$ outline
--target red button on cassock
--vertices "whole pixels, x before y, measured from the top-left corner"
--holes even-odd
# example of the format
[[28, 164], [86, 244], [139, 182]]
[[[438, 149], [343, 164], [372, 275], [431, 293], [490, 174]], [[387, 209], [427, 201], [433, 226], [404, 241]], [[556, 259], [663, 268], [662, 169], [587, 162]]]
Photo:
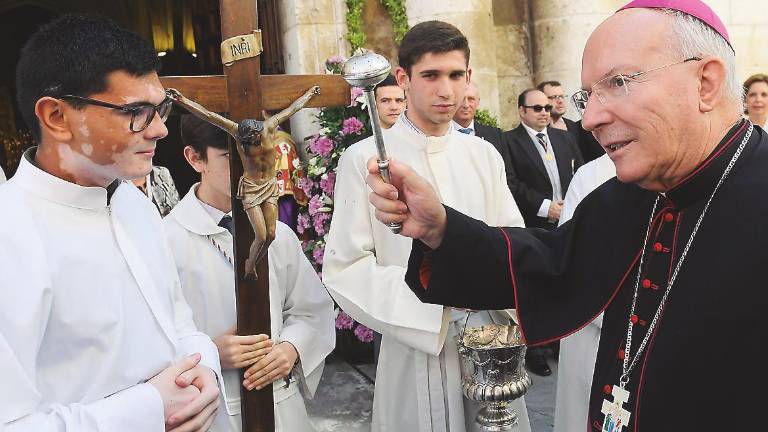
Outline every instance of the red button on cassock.
[[606, 395], [610, 395], [612, 392], [612, 386], [608, 384], [607, 384], [603, 387], [603, 391]]
[[663, 246], [661, 243], [657, 242], [655, 244], [654, 242], [653, 248], [655, 252], [660, 252], [663, 250]]
[[648, 279], [643, 279], [642, 284], [643, 288], [647, 288], [646, 289], [650, 288], [652, 284], [650, 280]]
[[637, 315], [635, 314], [634, 313], [631, 317], [631, 321], [633, 324], [637, 324], [639, 319]]
[[671, 213], [666, 213], [664, 216], [664, 221], [667, 222], [672, 222], [674, 219], [674, 215]]
[[624, 360], [625, 356], [625, 351], [622, 349], [618, 351], [618, 357], [620, 360]]

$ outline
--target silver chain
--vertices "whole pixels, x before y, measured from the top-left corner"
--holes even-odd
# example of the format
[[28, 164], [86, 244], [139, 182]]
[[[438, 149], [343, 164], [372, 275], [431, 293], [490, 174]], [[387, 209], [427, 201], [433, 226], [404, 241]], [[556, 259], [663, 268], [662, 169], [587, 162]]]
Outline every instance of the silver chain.
[[233, 260], [219, 244], [215, 241], [211, 235], [207, 235], [207, 236], [211, 243], [234, 268], [234, 264]]
[[619, 381], [620, 388], [626, 388], [631, 373], [640, 358], [657, 323], [672, 287], [702, 221], [716, 193], [725, 180], [730, 171], [740, 156], [753, 131], [753, 125], [747, 120], [749, 126], [744, 138], [720, 178], [697, 221], [671, 276], [667, 287], [652, 321], [630, 365], [629, 361], [633, 327], [632, 316], [634, 315], [645, 254], [655, 213], [659, 200], [658, 195], [653, 206], [641, 255], [629, 319], [626, 343], [622, 368], [622, 374]]

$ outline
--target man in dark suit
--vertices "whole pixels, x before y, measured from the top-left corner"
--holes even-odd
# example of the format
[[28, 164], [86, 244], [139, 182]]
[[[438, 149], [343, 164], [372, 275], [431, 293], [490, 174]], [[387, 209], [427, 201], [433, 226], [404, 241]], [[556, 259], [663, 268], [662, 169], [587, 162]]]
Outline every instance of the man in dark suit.
[[536, 88], [545, 94], [553, 107], [550, 114], [551, 118], [550, 126], [557, 129], [566, 130], [570, 137], [579, 148], [585, 163], [595, 159], [606, 153], [594, 138], [591, 132], [584, 130], [581, 124], [581, 120], [577, 121], [570, 120], [564, 116], [567, 110], [567, 98], [559, 81], [546, 81], [539, 84]]
[[549, 122], [549, 112], [552, 108], [545, 94], [535, 89], [529, 89], [522, 92], [517, 100], [521, 122], [518, 127], [504, 134], [507, 144], [506, 149], [508, 153], [507, 170], [508, 184], [523, 215], [527, 227], [537, 227], [554, 230], [558, 222], [563, 198], [574, 173], [583, 163], [580, 151], [568, 137], [567, 132], [547, 126]]
[[503, 132], [499, 128], [485, 125], [475, 122], [474, 118], [480, 102], [479, 92], [477, 86], [470, 81], [465, 97], [461, 106], [454, 116], [453, 120], [457, 125], [458, 130], [463, 133], [477, 136], [492, 144], [501, 154], [503, 150], [503, 140], [502, 136]]
[[[544, 93], [536, 89], [527, 89], [518, 96], [518, 106], [521, 124], [516, 128], [503, 134], [504, 142], [506, 146], [502, 155], [505, 162], [508, 185], [523, 216], [527, 227], [536, 227], [551, 230], [557, 226], [565, 194], [575, 171], [583, 164], [581, 153], [566, 131], [550, 127], [550, 113], [553, 107]], [[552, 374], [545, 358], [546, 351], [541, 347], [530, 347], [526, 355], [526, 366], [533, 373], [543, 376]]]

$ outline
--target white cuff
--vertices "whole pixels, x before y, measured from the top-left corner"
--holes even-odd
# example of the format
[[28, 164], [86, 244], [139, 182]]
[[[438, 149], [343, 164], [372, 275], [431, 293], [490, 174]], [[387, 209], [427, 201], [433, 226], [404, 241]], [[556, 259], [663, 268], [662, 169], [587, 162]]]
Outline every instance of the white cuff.
[[537, 216], [545, 218], [548, 218], [549, 207], [550, 207], [552, 201], [548, 199], [544, 199], [538, 211]]

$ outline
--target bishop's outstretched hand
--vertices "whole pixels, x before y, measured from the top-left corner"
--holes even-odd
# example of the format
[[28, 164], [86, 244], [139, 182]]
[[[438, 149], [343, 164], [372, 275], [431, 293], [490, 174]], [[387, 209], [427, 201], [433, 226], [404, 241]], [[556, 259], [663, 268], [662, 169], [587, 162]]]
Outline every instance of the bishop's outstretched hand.
[[380, 175], [376, 157], [372, 157], [368, 162], [368, 174], [366, 181], [372, 191], [369, 197], [370, 202], [376, 208], [375, 215], [378, 220], [386, 224], [391, 223], [402, 223], [401, 235], [421, 240], [432, 249], [437, 248], [441, 244], [446, 224], [446, 212], [435, 190], [427, 181], [408, 166], [391, 159], [389, 166], [392, 185], [384, 182]]

